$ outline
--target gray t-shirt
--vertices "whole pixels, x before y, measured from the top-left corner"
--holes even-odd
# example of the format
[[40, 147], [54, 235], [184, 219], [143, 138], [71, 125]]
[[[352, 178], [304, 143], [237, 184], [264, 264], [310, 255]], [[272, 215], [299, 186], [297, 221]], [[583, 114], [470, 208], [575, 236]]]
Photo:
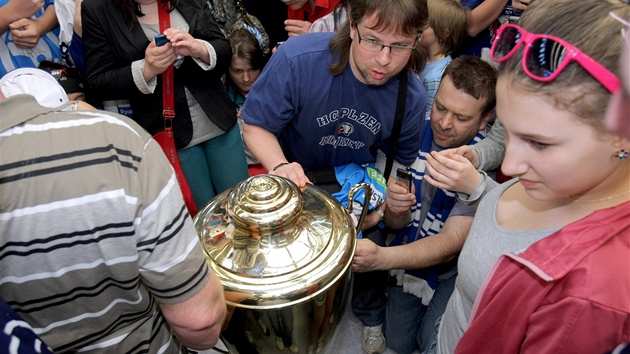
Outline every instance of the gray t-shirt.
[[467, 328], [474, 302], [485, 279], [501, 254], [508, 253], [520, 253], [539, 240], [557, 231], [560, 227], [531, 230], [509, 230], [498, 225], [496, 217], [496, 210], [499, 198], [508, 187], [517, 182], [516, 178], [499, 185], [489, 192], [481, 201], [468, 236], [458, 259], [458, 276], [453, 293], [450, 298], [443, 316], [439, 330], [437, 352], [441, 354], [453, 353], [458, 342]]

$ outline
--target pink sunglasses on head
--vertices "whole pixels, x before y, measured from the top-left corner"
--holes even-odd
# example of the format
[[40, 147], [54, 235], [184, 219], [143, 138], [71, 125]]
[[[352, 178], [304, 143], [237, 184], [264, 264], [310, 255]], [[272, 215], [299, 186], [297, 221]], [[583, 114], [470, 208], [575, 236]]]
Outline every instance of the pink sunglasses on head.
[[533, 34], [514, 24], [504, 24], [499, 29], [490, 52], [491, 59], [499, 63], [507, 60], [515, 54], [520, 45], [525, 44], [522, 60], [523, 71], [531, 78], [541, 82], [549, 82], [554, 80], [571, 61], [576, 61], [608, 90], [612, 93], [616, 92], [621, 84], [618, 78], [602, 65], [571, 44], [557, 37], [544, 34]]

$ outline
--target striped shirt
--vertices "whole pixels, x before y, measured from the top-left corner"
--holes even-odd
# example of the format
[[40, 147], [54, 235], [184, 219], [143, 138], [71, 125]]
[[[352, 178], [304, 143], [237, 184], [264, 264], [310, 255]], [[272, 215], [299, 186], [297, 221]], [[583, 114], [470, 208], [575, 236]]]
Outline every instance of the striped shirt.
[[164, 353], [179, 353], [179, 347], [156, 303], [178, 303], [195, 295], [206, 283], [210, 275], [196, 232], [188, 215], [173, 171], [158, 144], [134, 122], [121, 116], [100, 111], [60, 111], [39, 106], [32, 96], [18, 95], [0, 101], [0, 233], [0, 295], [55, 352]]
[[452, 59], [450, 55], [439, 60], [432, 62], [428, 62], [423, 70], [420, 74], [420, 79], [424, 85], [426, 89], [427, 93], [427, 106], [426, 117], [430, 117], [434, 98], [441, 82], [442, 76], [444, 70], [448, 64]]
[[341, 6], [334, 10], [328, 14], [314, 21], [311, 26], [309, 30], [310, 33], [317, 32], [336, 32], [347, 20], [347, 12], [345, 6]]

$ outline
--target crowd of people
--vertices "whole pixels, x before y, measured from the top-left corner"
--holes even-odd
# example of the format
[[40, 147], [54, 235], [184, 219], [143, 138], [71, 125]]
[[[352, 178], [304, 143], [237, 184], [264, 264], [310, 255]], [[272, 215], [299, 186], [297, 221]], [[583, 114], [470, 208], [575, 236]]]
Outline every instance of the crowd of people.
[[[254, 0], [0, 0], [0, 324], [0, 350], [13, 353], [82, 352], [182, 353], [212, 349], [230, 317], [220, 281], [207, 264], [175, 172], [153, 136], [164, 129], [164, 112], [175, 111], [172, 123], [177, 154], [197, 209], [251, 175], [267, 173], [283, 177], [302, 187], [310, 182], [335, 195], [348, 180], [348, 170], [377, 169], [384, 188], [365, 218], [352, 262], [353, 276], [351, 310], [364, 326], [360, 340], [366, 354], [383, 353], [387, 347], [397, 353], [605, 353], [630, 351], [630, 69], [630, 5], [620, 0], [272, 0], [267, 7]], [[298, 345], [282, 338], [277, 348], [300, 352]], [[321, 349], [310, 334], [308, 353]]]

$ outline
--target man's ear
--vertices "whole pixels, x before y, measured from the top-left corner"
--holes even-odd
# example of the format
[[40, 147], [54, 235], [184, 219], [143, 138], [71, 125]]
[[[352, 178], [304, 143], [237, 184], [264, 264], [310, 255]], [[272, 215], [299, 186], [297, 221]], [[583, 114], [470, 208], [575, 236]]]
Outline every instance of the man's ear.
[[479, 129], [480, 131], [485, 129], [487, 125], [495, 115], [495, 111], [494, 109], [490, 111], [481, 119], [481, 120]]
[[354, 40], [354, 31], [352, 31], [354, 25], [354, 21], [353, 23], [352, 19], [348, 18], [347, 21], [349, 25], [350, 30], [349, 33], [350, 38]]

